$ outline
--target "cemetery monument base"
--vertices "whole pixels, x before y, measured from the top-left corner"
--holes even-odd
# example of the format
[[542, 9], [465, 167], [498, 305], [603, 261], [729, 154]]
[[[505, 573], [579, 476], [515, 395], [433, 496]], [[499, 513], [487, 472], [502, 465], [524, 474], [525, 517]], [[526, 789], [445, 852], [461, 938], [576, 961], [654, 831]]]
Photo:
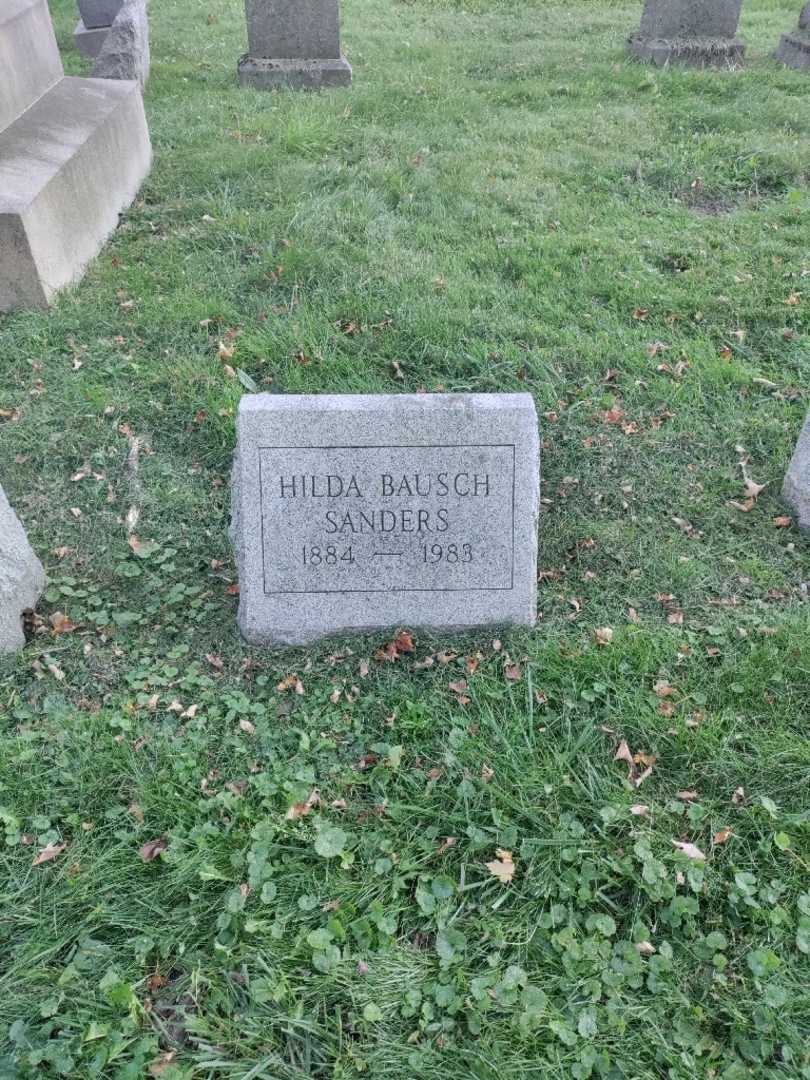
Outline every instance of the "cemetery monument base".
[[310, 60], [290, 59], [278, 60], [245, 56], [238, 63], [238, 77], [241, 85], [263, 90], [268, 90], [284, 87], [292, 89], [323, 89], [350, 86], [352, 81], [352, 70], [345, 58]]
[[64, 76], [46, 0], [5, 0], [0, 13], [0, 70], [3, 74], [3, 92], [0, 96], [0, 312], [47, 305], [58, 290], [79, 278], [119, 222], [119, 213], [132, 202], [151, 164], [151, 148], [140, 90], [135, 81], [117, 82]]
[[110, 28], [108, 27], [87, 28], [80, 18], [73, 33], [75, 47], [86, 57], [94, 59], [99, 55]]

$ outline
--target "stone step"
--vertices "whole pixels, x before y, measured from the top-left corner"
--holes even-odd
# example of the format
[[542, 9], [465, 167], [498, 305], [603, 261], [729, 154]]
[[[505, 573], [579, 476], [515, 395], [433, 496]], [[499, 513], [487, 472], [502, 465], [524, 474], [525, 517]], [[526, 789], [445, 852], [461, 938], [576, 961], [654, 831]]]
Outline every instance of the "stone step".
[[46, 0], [0, 0], [0, 131], [10, 125], [63, 77], [63, 70]]
[[66, 77], [59, 82], [0, 135], [0, 312], [48, 304], [55, 292], [78, 278], [115, 228], [121, 211], [131, 203], [151, 163], [151, 149], [140, 90], [135, 82]]

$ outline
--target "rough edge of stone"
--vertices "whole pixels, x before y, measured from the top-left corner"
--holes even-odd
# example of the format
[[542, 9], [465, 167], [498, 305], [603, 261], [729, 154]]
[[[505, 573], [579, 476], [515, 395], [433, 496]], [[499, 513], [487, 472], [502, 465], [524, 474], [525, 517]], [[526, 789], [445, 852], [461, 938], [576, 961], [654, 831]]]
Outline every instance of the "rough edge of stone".
[[796, 514], [799, 528], [810, 533], [810, 411], [805, 420], [786, 474], [782, 490], [782, 497]]
[[278, 59], [258, 58], [245, 55], [238, 62], [238, 78], [240, 85], [252, 87], [261, 90], [271, 90], [281, 88], [316, 90], [352, 85], [352, 69], [346, 58], [305, 60], [297, 59]]
[[23, 526], [0, 487], [0, 567], [0, 655], [16, 651], [26, 643], [22, 623], [22, 613], [35, 607], [44, 587], [46, 579], [43, 566], [31, 547]]
[[627, 43], [628, 50], [637, 58], [661, 67], [674, 63], [702, 68], [711, 67], [737, 68], [742, 67], [746, 46], [740, 39], [697, 38], [693, 39], [645, 39], [637, 32], [629, 36]]
[[81, 18], [77, 24], [73, 36], [76, 49], [89, 59], [96, 59], [101, 52], [110, 27], [87, 28]]
[[92, 78], [99, 78], [137, 81], [143, 91], [148, 80], [151, 60], [149, 38], [149, 26], [146, 0], [125, 0], [108, 33], [91, 72]]
[[783, 34], [778, 48], [775, 55], [777, 59], [786, 65], [799, 70], [810, 69], [810, 37], [800, 31]]

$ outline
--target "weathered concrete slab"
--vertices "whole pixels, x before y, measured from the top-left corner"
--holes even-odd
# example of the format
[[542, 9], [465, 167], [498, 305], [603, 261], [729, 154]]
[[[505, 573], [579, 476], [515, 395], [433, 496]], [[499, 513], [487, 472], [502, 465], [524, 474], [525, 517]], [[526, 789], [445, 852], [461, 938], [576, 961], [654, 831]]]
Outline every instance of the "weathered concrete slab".
[[735, 67], [741, 65], [746, 47], [736, 36], [742, 4], [742, 0], [646, 0], [639, 30], [628, 38], [628, 46], [631, 52], [640, 59], [661, 66], [671, 63], [679, 63], [697, 67], [724, 66]]
[[79, 51], [89, 58], [94, 59], [99, 55], [110, 28], [102, 27], [89, 29], [85, 27], [83, 21], [79, 20], [74, 31], [74, 43]]
[[148, 79], [150, 64], [149, 28], [146, 0], [125, 0], [106, 37], [92, 71], [93, 78], [136, 80], [143, 89]]
[[297, 89], [316, 89], [350, 85], [352, 77], [351, 67], [341, 53], [339, 0], [245, 0], [249, 47], [248, 52], [238, 63], [239, 84], [265, 90], [284, 86]]
[[239, 627], [248, 641], [259, 644], [302, 644], [330, 634], [408, 626], [444, 630], [495, 624], [534, 624], [536, 612], [537, 523], [539, 506], [539, 437], [534, 400], [527, 394], [350, 395], [288, 396], [262, 394], [242, 397], [238, 420], [238, 443], [234, 469], [232, 534], [240, 577]]
[[789, 66], [802, 70], [810, 69], [810, 3], [807, 3], [800, 14], [798, 27], [795, 32], [783, 34], [775, 57]]
[[0, 134], [0, 311], [46, 305], [57, 290], [77, 279], [117, 225], [120, 211], [131, 203], [150, 166], [151, 149], [139, 86], [133, 82], [65, 78]]
[[783, 488], [783, 497], [795, 512], [799, 526], [804, 530], [810, 531], [810, 412], [808, 414], [787, 472]]
[[45, 583], [45, 575], [42, 565], [30, 546], [24, 530], [0, 486], [0, 653], [15, 651], [24, 645], [22, 613], [35, 607]]
[[78, 6], [81, 18], [85, 26], [89, 29], [111, 26], [120, 10], [124, 0], [78, 0]]
[[0, 130], [8, 126], [63, 77], [63, 69], [47, 6], [46, 0], [0, 0]]

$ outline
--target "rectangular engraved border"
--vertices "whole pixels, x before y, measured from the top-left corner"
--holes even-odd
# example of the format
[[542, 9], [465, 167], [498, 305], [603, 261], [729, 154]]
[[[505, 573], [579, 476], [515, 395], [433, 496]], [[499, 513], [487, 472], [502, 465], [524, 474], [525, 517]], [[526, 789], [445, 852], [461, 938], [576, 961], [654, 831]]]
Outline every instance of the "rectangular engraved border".
[[[283, 595], [303, 595], [349, 593], [398, 593], [402, 592], [429, 593], [513, 591], [514, 586], [516, 470], [516, 443], [494, 444], [476, 443], [472, 444], [395, 444], [335, 445], [259, 446], [257, 450], [259, 457], [259, 475], [263, 588], [264, 596]], [[262, 462], [261, 453], [266, 450], [336, 450], [407, 449], [456, 449], [461, 448], [512, 449], [512, 489], [511, 512], [512, 542], [510, 577], [510, 585], [501, 587], [457, 588], [418, 588], [398, 587], [387, 589], [372, 588], [364, 589], [290, 589], [286, 590], [268, 589], [265, 560], [265, 542]]]

